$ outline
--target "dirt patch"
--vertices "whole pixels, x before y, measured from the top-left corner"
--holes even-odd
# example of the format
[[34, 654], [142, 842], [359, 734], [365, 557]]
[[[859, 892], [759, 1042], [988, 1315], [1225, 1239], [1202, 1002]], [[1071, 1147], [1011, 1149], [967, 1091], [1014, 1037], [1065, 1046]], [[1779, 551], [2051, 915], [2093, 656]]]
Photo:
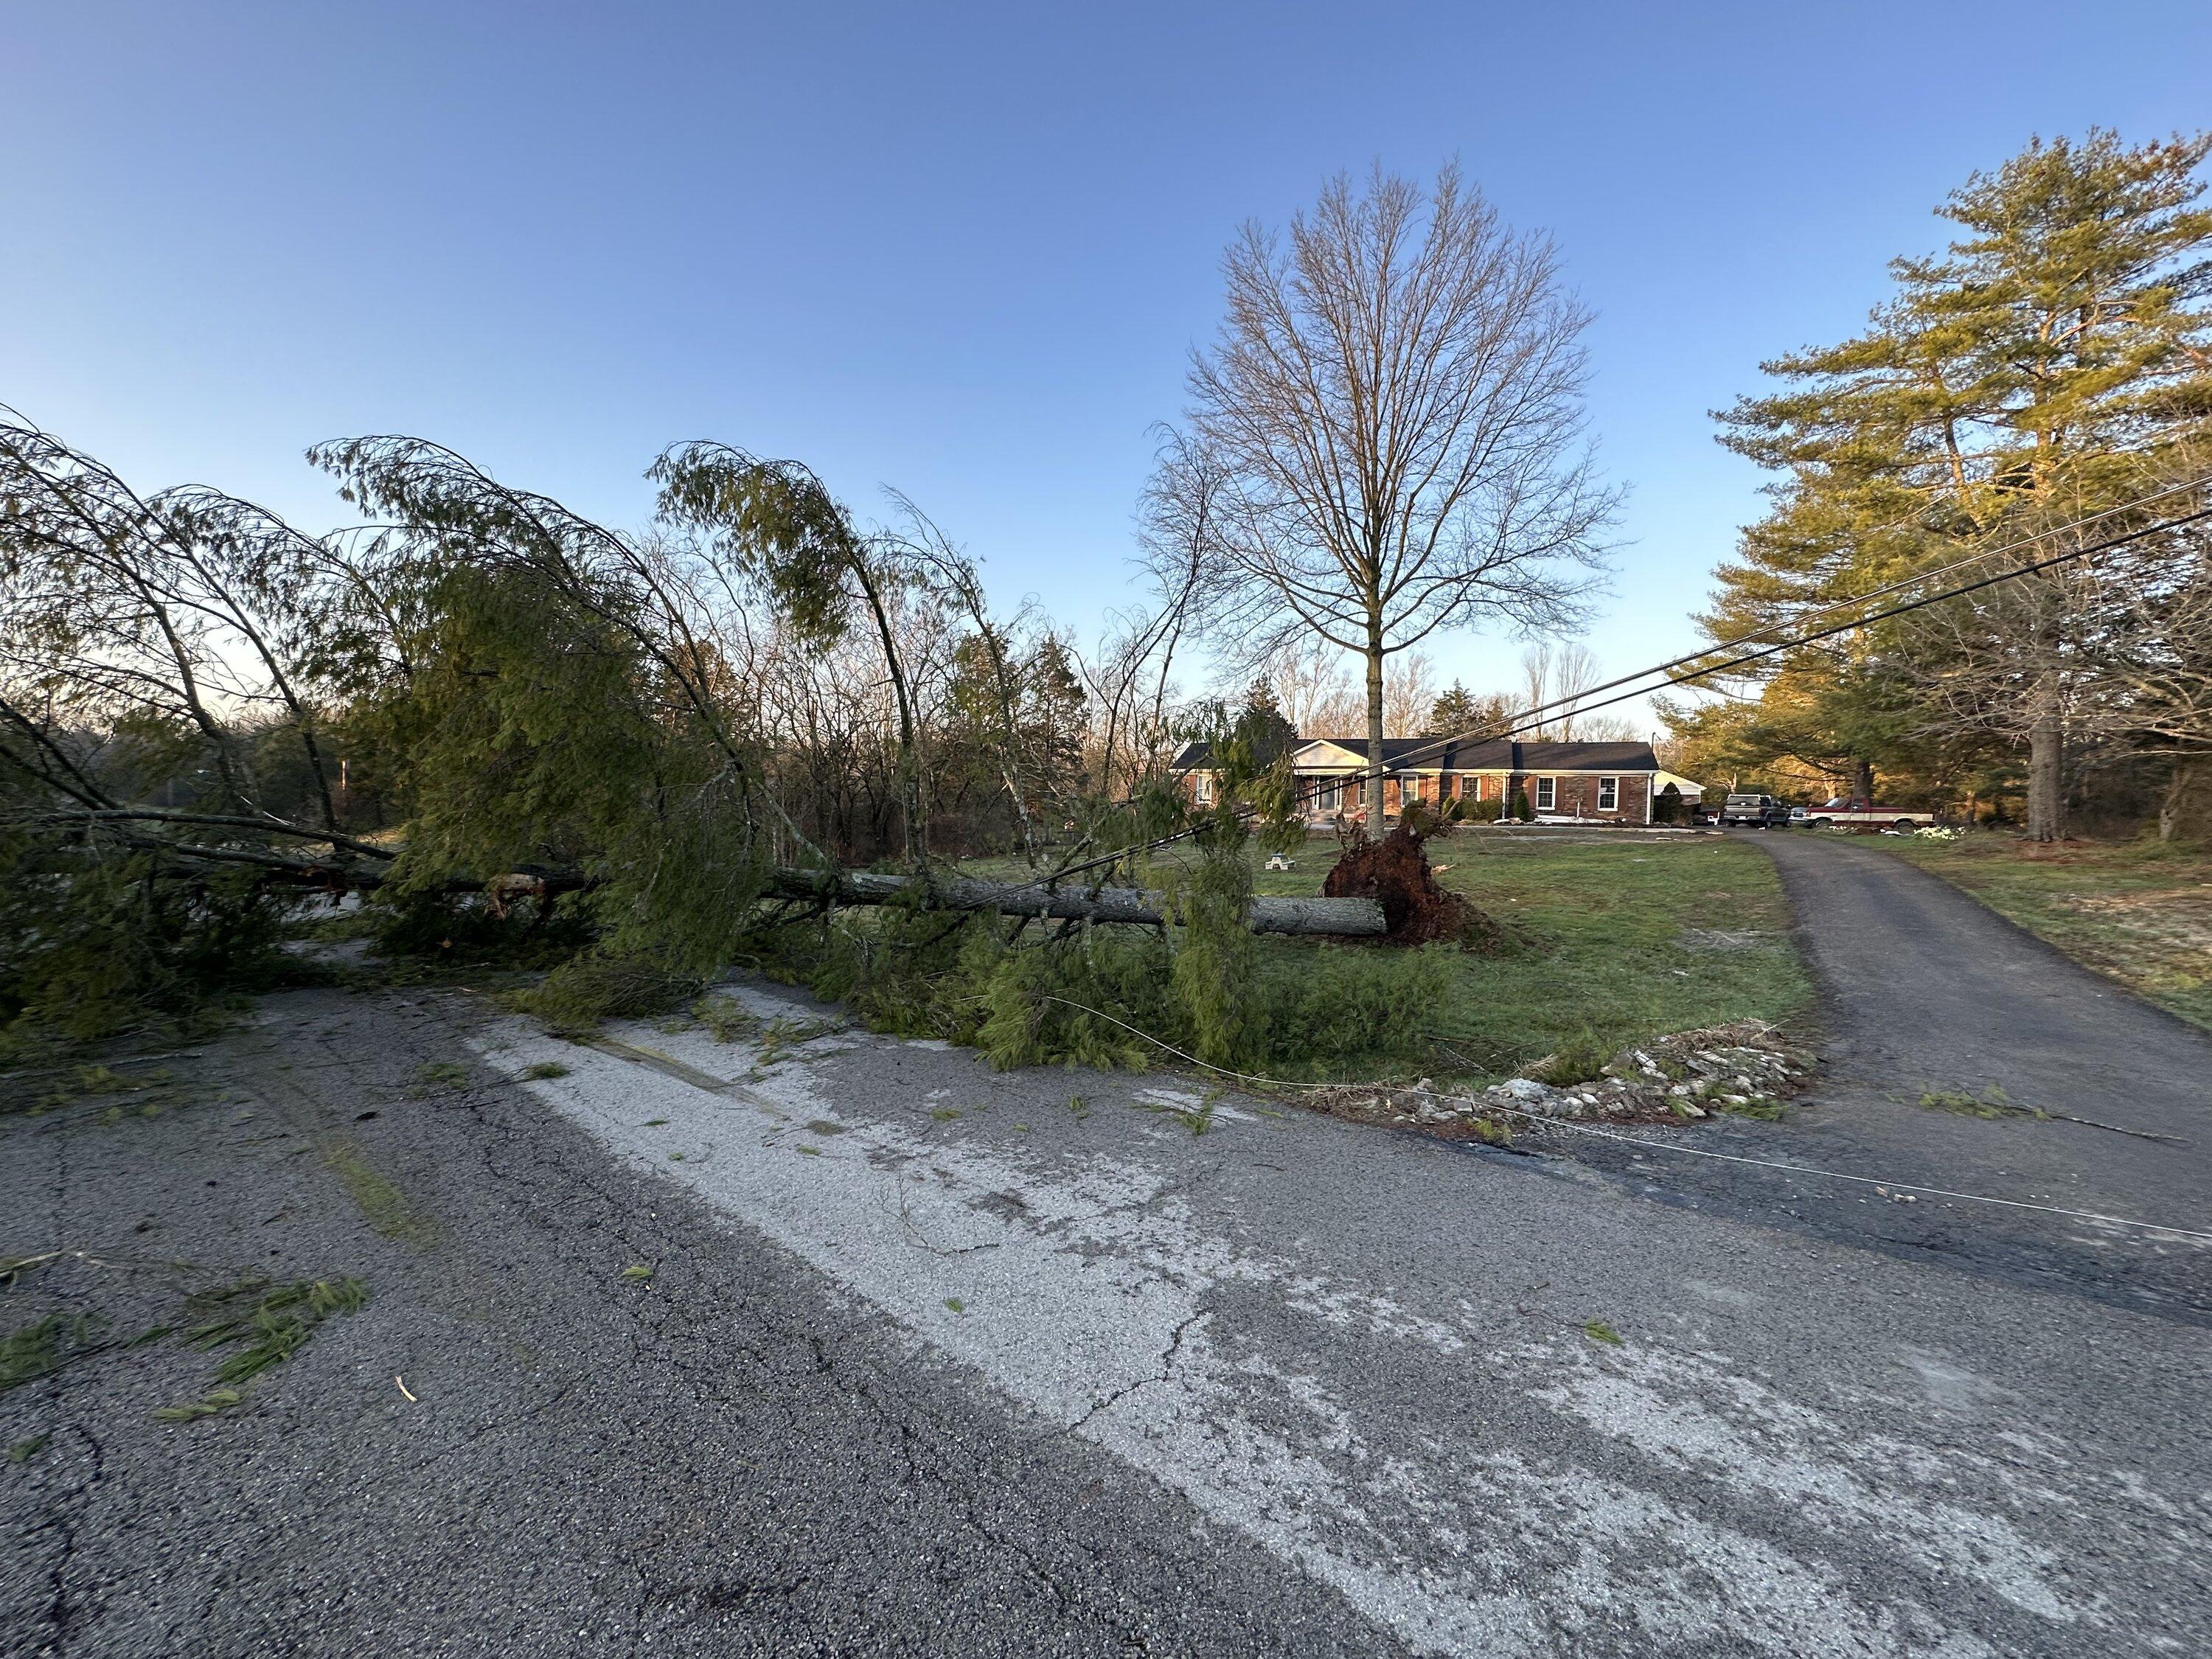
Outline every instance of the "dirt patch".
[[1428, 860], [1424, 837], [1401, 824], [1377, 841], [1358, 841], [1349, 847], [1327, 876], [1322, 889], [1324, 896], [1370, 898], [1382, 904], [1390, 939], [1405, 944], [1464, 940], [1469, 935], [1471, 915], [1465, 901], [1439, 886]]
[[1761, 948], [1777, 944], [1780, 940], [1778, 934], [1765, 931], [1684, 927], [1680, 933], [1680, 941], [1684, 947], [1694, 951], [1741, 951]]
[[2076, 896], [2069, 901], [2070, 907], [2087, 915], [2102, 917], [2158, 942], [2212, 959], [2212, 885], [2113, 895]]

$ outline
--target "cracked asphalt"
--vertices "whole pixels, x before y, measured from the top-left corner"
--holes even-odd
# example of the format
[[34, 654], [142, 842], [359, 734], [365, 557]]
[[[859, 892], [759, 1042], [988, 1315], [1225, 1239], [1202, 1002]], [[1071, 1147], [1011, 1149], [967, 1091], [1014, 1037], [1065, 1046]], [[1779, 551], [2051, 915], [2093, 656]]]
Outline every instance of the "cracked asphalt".
[[[37, 1448], [0, 1470], [0, 1650], [25, 1654], [1450, 1652], [1547, 1655], [2187, 1655], [2212, 1650], [2212, 1461], [2203, 1386], [2212, 1340], [2179, 1288], [2203, 1283], [2203, 1247], [2070, 1223], [1961, 1261], [1887, 1237], [1923, 1206], [1792, 1188], [1761, 1212], [1748, 1191], [1686, 1191], [1667, 1170], [1471, 1149], [1225, 1095], [1194, 1135], [1190, 1085], [1172, 1077], [990, 1072], [969, 1053], [836, 1030], [773, 1049], [640, 1024], [567, 1044], [450, 992], [273, 997], [250, 1027], [173, 1066], [188, 1098], [161, 1116], [100, 1121], [99, 1102], [0, 1123], [0, 1251], [61, 1254], [0, 1290], [9, 1328], [50, 1311], [98, 1315], [87, 1353], [0, 1396], [0, 1442]], [[216, 1358], [137, 1333], [178, 1320], [183, 1291], [256, 1269], [278, 1279], [358, 1273], [373, 1293], [214, 1416], [165, 1423], [153, 1411], [204, 1394]], [[763, 987], [734, 987], [765, 1018], [826, 1015]]]

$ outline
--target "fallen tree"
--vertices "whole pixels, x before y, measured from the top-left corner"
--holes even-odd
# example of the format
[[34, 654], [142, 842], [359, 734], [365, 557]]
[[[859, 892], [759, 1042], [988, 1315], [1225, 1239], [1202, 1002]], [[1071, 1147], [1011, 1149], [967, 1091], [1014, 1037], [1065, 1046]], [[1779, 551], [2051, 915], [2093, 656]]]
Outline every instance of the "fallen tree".
[[[761, 891], [764, 897], [842, 906], [909, 905], [917, 908], [1030, 916], [1038, 919], [1161, 927], [1176, 920], [1170, 895], [1131, 887], [1057, 886], [1048, 882], [1001, 883], [935, 872], [926, 876], [779, 867], [769, 872]], [[396, 852], [320, 832], [273, 823], [249, 825], [259, 832], [336, 843], [338, 851], [366, 854], [363, 859], [292, 857], [262, 848], [204, 845], [143, 835], [118, 836], [120, 845], [191, 863], [243, 865], [313, 890], [370, 892], [386, 884]], [[1392, 933], [1385, 902], [1373, 896], [1257, 896], [1250, 902], [1249, 922], [1254, 933], [1369, 939]], [[575, 871], [526, 865], [491, 880], [457, 874], [438, 884], [440, 890], [457, 896], [481, 891], [507, 899], [581, 890], [592, 884]], [[223, 823], [206, 816], [152, 811], [48, 814], [42, 822], [88, 827], [120, 822]]]
[[[1042, 919], [1161, 926], [1174, 919], [1169, 896], [1134, 888], [1057, 888], [1044, 883], [1006, 884], [945, 875], [921, 878], [886, 873], [779, 869], [770, 875], [767, 890], [775, 896], [848, 905], [917, 904], [939, 909], [1032, 916]], [[1383, 905], [1371, 897], [1315, 898], [1261, 896], [1251, 900], [1249, 926], [1256, 933], [1344, 937], [1382, 937], [1389, 931]]]
[[[102, 464], [0, 409], [0, 1050], [130, 1029], [180, 1029], [298, 970], [305, 894], [353, 892], [374, 900], [361, 921], [386, 952], [502, 958], [549, 971], [539, 989], [572, 1014], [619, 1012], [602, 981], [629, 977], [672, 993], [738, 960], [844, 1003], [884, 1030], [978, 1042], [1001, 1065], [1060, 1059], [1147, 1064], [1136, 1029], [1215, 1064], [1296, 1065], [1416, 1048], [1438, 970], [1419, 953], [1257, 951], [1256, 934], [1392, 939], [1389, 906], [1370, 893], [1291, 898], [1253, 894], [1248, 813], [1285, 826], [1292, 781], [1238, 720], [1189, 716], [1231, 772], [1171, 879], [1115, 854], [1057, 871], [1040, 862], [1042, 811], [1075, 851], [1146, 843], [1190, 822], [1194, 806], [1158, 778], [1115, 799], [1070, 792], [1079, 735], [1048, 630], [1018, 663], [971, 569], [940, 537], [860, 527], [804, 468], [694, 445], [663, 457], [661, 508], [647, 531], [623, 535], [422, 441], [371, 437], [316, 452], [367, 523], [317, 537], [212, 489], [137, 492]], [[947, 859], [976, 846], [1018, 845], [1030, 867], [984, 881]], [[858, 690], [834, 707], [815, 696], [823, 677]], [[1004, 820], [1006, 841], [976, 840], [975, 826]], [[943, 807], [949, 832], [930, 842], [931, 808]]]

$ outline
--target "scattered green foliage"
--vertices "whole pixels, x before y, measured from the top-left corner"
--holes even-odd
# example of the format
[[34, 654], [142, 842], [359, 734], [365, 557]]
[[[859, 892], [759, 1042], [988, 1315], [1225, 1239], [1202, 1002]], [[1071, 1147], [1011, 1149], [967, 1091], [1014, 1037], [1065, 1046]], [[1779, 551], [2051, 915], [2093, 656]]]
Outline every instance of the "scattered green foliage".
[[645, 1264], [631, 1264], [622, 1270], [621, 1277], [626, 1280], [641, 1283], [651, 1279], [655, 1271], [652, 1266]]
[[945, 1307], [956, 1314], [965, 1312], [965, 1304], [962, 1299], [956, 1297], [947, 1297], [943, 1300]]
[[1591, 1340], [1606, 1346], [1621, 1346], [1624, 1340], [1615, 1328], [1605, 1320], [1594, 1318], [1585, 1322], [1583, 1328], [1583, 1333]]
[[541, 1061], [531, 1065], [525, 1068], [520, 1075], [524, 1080], [549, 1080], [566, 1077], [571, 1074], [573, 1068], [560, 1061]]
[[701, 983], [696, 975], [678, 972], [661, 963], [645, 957], [594, 951], [577, 956], [555, 969], [541, 984], [513, 998], [516, 1006], [539, 1018], [557, 1035], [590, 1035], [607, 1019], [646, 1018], [685, 1005], [696, 999]]
[[427, 1090], [459, 1086], [468, 1083], [471, 1075], [469, 1066], [460, 1062], [436, 1061], [423, 1063], [413, 1073], [417, 1089]]
[[693, 1003], [690, 1012], [705, 1026], [715, 1042], [726, 1044], [750, 1037], [760, 1030], [761, 1020], [737, 1000], [726, 996], [709, 995]]
[[1710, 1113], [1757, 1121], [1778, 1121], [1787, 1115], [1789, 1108], [1786, 1103], [1779, 1099], [1763, 1097], [1749, 1097], [1741, 1103], [1732, 1102], [1717, 1094], [1711, 1093], [1698, 1096], [1698, 1103]]
[[1202, 1137], [1211, 1130], [1218, 1101], [1218, 1091], [1210, 1091], [1196, 1106], [1186, 1106], [1165, 1101], [1139, 1100], [1132, 1103], [1135, 1109], [1173, 1117], [1189, 1130], [1194, 1138]]
[[71, 1357], [91, 1349], [96, 1322], [89, 1314], [68, 1316], [56, 1313], [19, 1328], [0, 1340], [0, 1394], [59, 1370]]
[[[190, 1346], [210, 1352], [226, 1347], [237, 1349], [218, 1365], [215, 1378], [220, 1384], [237, 1384], [289, 1359], [309, 1340], [325, 1319], [333, 1313], [353, 1314], [368, 1302], [369, 1291], [365, 1282], [350, 1277], [274, 1284], [264, 1279], [246, 1278], [228, 1286], [195, 1292], [187, 1301], [198, 1312], [224, 1309], [217, 1316], [186, 1329], [183, 1338]], [[251, 1305], [234, 1306], [251, 1297]]]
[[157, 1419], [173, 1422], [185, 1422], [219, 1413], [240, 1403], [244, 1397], [242, 1391], [233, 1388], [223, 1387], [212, 1389], [198, 1400], [158, 1408], [152, 1413]]
[[441, 1231], [434, 1219], [416, 1211], [396, 1185], [377, 1170], [358, 1146], [343, 1139], [327, 1142], [323, 1148], [323, 1163], [338, 1179], [374, 1231], [419, 1250], [427, 1250], [438, 1242]]
[[778, 1064], [786, 1054], [838, 1029], [832, 1021], [780, 1016], [760, 1024], [757, 1031], [758, 1062], [765, 1066]]
[[27, 1462], [52, 1442], [52, 1433], [48, 1432], [12, 1442], [7, 1449], [10, 1464], [19, 1466]]
[[1923, 1109], [1989, 1120], [2025, 1117], [2045, 1121], [2050, 1115], [2039, 1109], [2014, 1102], [2002, 1087], [1992, 1082], [1977, 1095], [1960, 1091], [1930, 1089], [1923, 1091], [1917, 1103]]

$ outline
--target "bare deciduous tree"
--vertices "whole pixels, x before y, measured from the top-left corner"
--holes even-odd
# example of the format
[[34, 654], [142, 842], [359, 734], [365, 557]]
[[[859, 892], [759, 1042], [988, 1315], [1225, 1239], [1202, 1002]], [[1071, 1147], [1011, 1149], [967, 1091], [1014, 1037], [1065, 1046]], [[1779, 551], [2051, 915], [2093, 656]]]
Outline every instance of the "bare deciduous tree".
[[[1256, 222], [1244, 226], [1224, 255], [1229, 312], [1213, 349], [1194, 356], [1188, 439], [1164, 457], [1152, 499], [1176, 501], [1181, 523], [1201, 525], [1208, 549], [1209, 599], [1218, 631], [1255, 658], [1307, 631], [1364, 659], [1369, 758], [1380, 769], [1386, 720], [1384, 661], [1443, 628], [1491, 619], [1528, 629], [1564, 626], [1589, 587], [1617, 496], [1596, 479], [1583, 432], [1586, 310], [1562, 289], [1557, 253], [1544, 238], [1515, 233], [1449, 164], [1429, 190], [1377, 169], [1363, 191], [1340, 175], [1291, 224], [1287, 248]], [[1381, 817], [1380, 770], [1370, 784], [1370, 811]]]

